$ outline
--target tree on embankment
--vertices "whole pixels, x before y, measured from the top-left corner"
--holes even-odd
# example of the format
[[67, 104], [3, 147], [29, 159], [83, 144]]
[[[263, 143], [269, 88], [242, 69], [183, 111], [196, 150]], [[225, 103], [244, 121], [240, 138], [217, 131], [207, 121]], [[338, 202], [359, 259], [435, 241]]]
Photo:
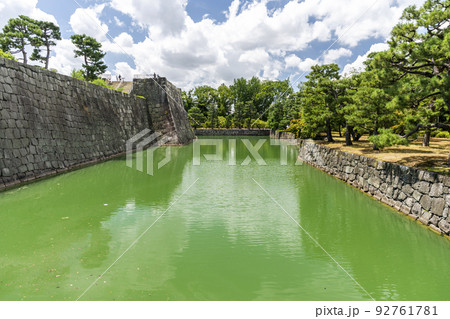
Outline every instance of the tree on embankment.
[[74, 51], [76, 57], [82, 57], [84, 62], [82, 65], [83, 69], [83, 74], [84, 78], [88, 81], [92, 81], [98, 78], [98, 76], [106, 71], [107, 67], [102, 60], [106, 54], [101, 49], [102, 45], [95, 39], [89, 36], [84, 34], [80, 35], [72, 35], [71, 39], [76, 48]]
[[21, 14], [18, 18], [13, 18], [9, 20], [7, 25], [4, 26], [1, 34], [0, 35], [0, 41], [1, 49], [6, 52], [13, 54], [22, 53], [22, 60], [24, 64], [28, 63], [27, 51], [26, 49], [27, 45], [31, 45], [38, 37], [42, 35], [42, 32], [39, 27], [36, 20], [34, 20]]
[[[51, 47], [56, 45], [55, 40], [61, 40], [60, 28], [51, 22], [45, 21], [39, 21], [23, 15], [21, 15], [17, 18], [9, 19], [7, 26], [6, 24], [3, 28], [2, 33], [0, 33], [0, 47], [5, 53], [16, 54], [21, 53], [23, 63], [27, 65], [28, 59], [27, 46], [32, 46], [34, 49], [30, 60], [35, 61], [39, 61], [43, 63], [45, 69], [48, 69], [51, 52]], [[41, 47], [44, 46], [46, 51], [45, 55], [41, 55]]]
[[[34, 47], [32, 55], [30, 59], [34, 61], [39, 61], [44, 63], [44, 68], [48, 70], [50, 56], [51, 52], [51, 47], [56, 45], [55, 40], [61, 40], [60, 28], [56, 25], [51, 22], [43, 21], [35, 21], [40, 30], [41, 31], [39, 35], [31, 39], [31, 43]], [[45, 51], [45, 55], [41, 55], [41, 47], [43, 46]]]
[[313, 136], [317, 133], [324, 130], [326, 133], [328, 142], [334, 142], [332, 135], [332, 129], [334, 124], [341, 120], [338, 109], [341, 104], [341, 99], [345, 90], [339, 84], [339, 68], [337, 64], [329, 64], [327, 65], [317, 65], [312, 67], [310, 73], [305, 77], [309, 80], [305, 82], [300, 86], [301, 106], [301, 110], [306, 124], [304, 129]]
[[406, 8], [401, 18], [401, 22], [394, 27], [389, 43], [390, 47], [388, 51], [390, 65], [401, 73], [399, 84], [400, 90], [395, 102], [401, 107], [410, 110], [406, 112], [409, 116], [409, 124], [415, 126], [415, 131], [420, 128], [425, 130], [423, 145], [428, 147], [432, 129], [440, 128], [448, 131], [447, 126], [442, 122], [448, 122], [450, 115], [450, 80], [449, 76], [450, 66], [450, 1], [434, 0], [427, 0], [421, 8], [414, 6]]

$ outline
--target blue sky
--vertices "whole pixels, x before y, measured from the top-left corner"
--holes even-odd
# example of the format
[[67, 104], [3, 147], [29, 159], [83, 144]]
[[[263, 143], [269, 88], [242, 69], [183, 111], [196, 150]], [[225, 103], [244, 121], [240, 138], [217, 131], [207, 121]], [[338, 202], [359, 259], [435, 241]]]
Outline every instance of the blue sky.
[[386, 41], [392, 28], [398, 21], [404, 8], [413, 4], [420, 5], [424, 0], [294, 0], [213, 0], [5, 0], [0, 0], [0, 26], [4, 25], [8, 19], [23, 14], [37, 19], [53, 21], [60, 26], [63, 38], [53, 50], [50, 66], [65, 74], [81, 67], [81, 59], [73, 57], [73, 46], [70, 41], [70, 35], [77, 33], [86, 33], [101, 42], [106, 53], [105, 61], [111, 75], [121, 74], [128, 81], [136, 74], [159, 74], [167, 78], [185, 90], [203, 84], [217, 86], [223, 83], [231, 83], [234, 78], [258, 76], [264, 79], [290, 79], [296, 87], [313, 64], [337, 63], [343, 72], [361, 68], [368, 53], [386, 48]]

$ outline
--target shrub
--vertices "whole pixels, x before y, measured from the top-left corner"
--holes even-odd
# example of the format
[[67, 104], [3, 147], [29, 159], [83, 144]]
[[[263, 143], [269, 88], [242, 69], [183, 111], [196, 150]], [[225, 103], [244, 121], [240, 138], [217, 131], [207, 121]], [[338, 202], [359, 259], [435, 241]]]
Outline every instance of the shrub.
[[375, 145], [378, 149], [383, 149], [383, 148], [395, 145], [408, 145], [409, 141], [407, 139], [403, 138], [397, 134], [393, 133], [392, 129], [380, 129], [380, 131], [378, 135], [373, 135], [369, 137], [369, 141]]
[[0, 57], [1, 57], [11, 60], [16, 61], [15, 57], [10, 53], [8, 52], [4, 52], [1, 48], [0, 50]]
[[225, 128], [226, 126], [226, 118], [222, 116], [218, 116], [218, 128]]
[[90, 81], [90, 83], [100, 86], [111, 89], [113, 89], [113, 87], [109, 86], [106, 82], [106, 81], [100, 78], [97, 78], [97, 79]]
[[441, 131], [437, 133], [436, 136], [438, 138], [445, 138], [450, 139], [450, 132], [446, 131]]
[[269, 127], [269, 125], [267, 121], [263, 121], [259, 119], [257, 120], [252, 122], [253, 126], [253, 127], [261, 129], [264, 129]]
[[302, 119], [295, 119], [290, 121], [290, 124], [286, 131], [294, 134], [296, 138], [299, 138], [301, 135], [302, 129], [304, 126], [304, 120]]
[[81, 70], [74, 70], [76, 69], [72, 70], [71, 76], [76, 79], [81, 80], [83, 80], [84, 82], [85, 78], [83, 74], [83, 71]]

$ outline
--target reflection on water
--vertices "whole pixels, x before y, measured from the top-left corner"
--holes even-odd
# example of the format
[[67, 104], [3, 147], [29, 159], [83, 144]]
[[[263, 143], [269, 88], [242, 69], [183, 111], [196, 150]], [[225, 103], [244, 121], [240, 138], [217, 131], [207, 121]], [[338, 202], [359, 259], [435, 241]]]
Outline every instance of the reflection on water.
[[[241, 140], [231, 143], [225, 138], [223, 145], [223, 161], [206, 161], [203, 156], [200, 167], [192, 164], [193, 146], [172, 148], [172, 162], [151, 176], [126, 167], [124, 158], [97, 165], [0, 194], [0, 300], [74, 300], [146, 230], [145, 235], [83, 296], [83, 300], [368, 300], [369, 296], [354, 283], [273, 201], [254, 181], [260, 183], [374, 298], [382, 300], [447, 300], [450, 296], [445, 287], [450, 283], [447, 270], [450, 259], [448, 242], [345, 184], [307, 165], [295, 166], [297, 150], [295, 146], [272, 146], [267, 139], [259, 151], [267, 165], [259, 166], [254, 160], [245, 166], [249, 152]], [[212, 154], [217, 150], [212, 146], [201, 146], [202, 154]], [[288, 165], [279, 165], [284, 149], [287, 149]], [[164, 158], [164, 149], [156, 151], [155, 158]], [[181, 196], [196, 179], [199, 179], [186, 194]], [[236, 165], [229, 165], [229, 158], [236, 158]], [[252, 146], [259, 140], [252, 138]], [[148, 229], [163, 214], [160, 219]]]

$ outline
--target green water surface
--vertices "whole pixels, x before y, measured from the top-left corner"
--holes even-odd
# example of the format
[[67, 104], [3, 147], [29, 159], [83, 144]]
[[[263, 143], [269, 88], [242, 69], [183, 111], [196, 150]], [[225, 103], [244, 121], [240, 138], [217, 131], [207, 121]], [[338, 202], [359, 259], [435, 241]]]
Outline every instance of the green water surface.
[[[203, 157], [199, 166], [193, 165], [193, 146], [171, 148], [172, 161], [151, 176], [126, 166], [125, 157], [0, 193], [0, 300], [371, 300], [450, 300], [450, 245], [448, 241], [342, 182], [308, 165], [296, 165], [297, 147], [288, 147], [288, 165], [280, 165], [280, 146], [271, 146], [267, 138], [259, 153], [268, 165], [259, 165], [253, 160], [247, 165], [240, 165], [250, 154], [239, 138], [235, 145], [224, 139], [223, 161], [206, 161]], [[214, 153], [215, 147], [201, 147], [203, 153]], [[160, 160], [166, 151], [159, 148], [155, 157]], [[229, 165], [229, 159], [235, 156], [237, 165]], [[254, 144], [259, 140], [251, 137], [250, 142]]]

